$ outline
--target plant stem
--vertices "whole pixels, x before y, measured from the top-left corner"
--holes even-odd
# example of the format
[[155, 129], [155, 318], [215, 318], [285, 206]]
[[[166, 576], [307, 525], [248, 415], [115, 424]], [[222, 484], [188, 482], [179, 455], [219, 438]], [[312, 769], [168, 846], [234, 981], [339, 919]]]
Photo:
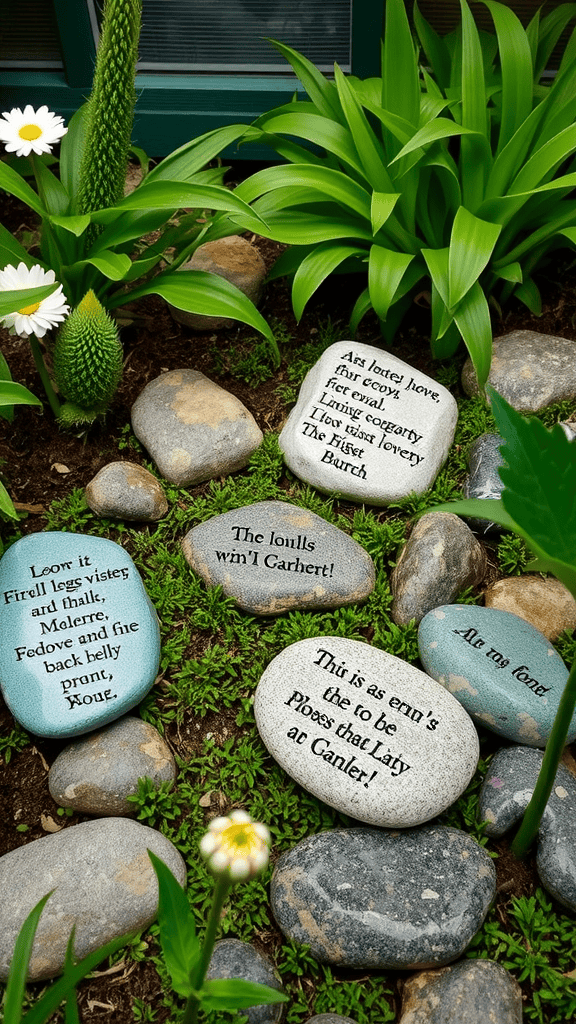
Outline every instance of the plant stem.
[[44, 361], [37, 337], [32, 334], [29, 338], [30, 344], [36, 367], [39, 373], [51, 408], [56, 419], [60, 416], [60, 404], [53, 389]]
[[533, 794], [524, 814], [521, 825], [511, 847], [514, 854], [519, 858], [524, 857], [537, 834], [543, 814], [553, 786], [556, 774], [576, 704], [576, 659], [570, 671], [556, 714], [550, 735], [547, 743], [541, 767]]
[[[209, 965], [224, 904], [232, 883], [226, 876], [222, 875], [217, 878], [215, 886], [212, 906], [208, 920], [200, 957], [192, 982], [193, 988], [197, 991], [201, 988]], [[190, 996], [185, 1007], [182, 1024], [196, 1024], [198, 1017], [199, 1000], [194, 996]]]

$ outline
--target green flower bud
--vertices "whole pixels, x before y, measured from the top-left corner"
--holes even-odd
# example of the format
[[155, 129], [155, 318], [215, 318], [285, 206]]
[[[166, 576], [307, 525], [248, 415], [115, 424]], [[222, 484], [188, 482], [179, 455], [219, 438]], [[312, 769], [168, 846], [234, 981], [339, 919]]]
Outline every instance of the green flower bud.
[[70, 419], [72, 413], [78, 417], [70, 422], [81, 422], [77, 414], [84, 411], [82, 422], [89, 422], [105, 410], [115, 393], [122, 375], [123, 353], [118, 336], [118, 327], [98, 300], [91, 289], [70, 315], [58, 332], [53, 357], [55, 379], [60, 392], [74, 408], [63, 414], [62, 421]]

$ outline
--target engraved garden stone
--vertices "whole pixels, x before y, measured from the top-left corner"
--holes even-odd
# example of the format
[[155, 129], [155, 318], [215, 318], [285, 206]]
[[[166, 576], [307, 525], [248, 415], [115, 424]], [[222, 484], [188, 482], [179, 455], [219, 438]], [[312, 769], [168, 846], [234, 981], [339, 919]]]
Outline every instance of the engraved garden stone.
[[72, 533], [47, 532], [27, 535], [8, 549], [0, 563], [0, 684], [6, 704], [18, 722], [31, 732], [44, 737], [73, 737], [93, 730], [123, 715], [141, 701], [154, 683], [159, 664], [160, 640], [157, 616], [132, 559], [120, 545], [102, 538]]
[[465, 950], [482, 923], [495, 893], [496, 879], [494, 866], [487, 852], [469, 835], [451, 827], [435, 826], [401, 832], [358, 828], [332, 830], [310, 836], [279, 858], [273, 874], [270, 891], [272, 911], [281, 930], [289, 940], [310, 945], [312, 955], [321, 962], [356, 968], [399, 969], [439, 966], [456, 959]]
[[[572, 340], [527, 330], [519, 330], [494, 339], [493, 344], [491, 366], [488, 381], [510, 405], [520, 412], [536, 412], [554, 403], [576, 397], [576, 343]], [[469, 396], [479, 392], [476, 375], [470, 359], [463, 366], [462, 381], [464, 390]]]
[[105, 465], [85, 487], [85, 498], [90, 508], [98, 515], [113, 518], [119, 518], [130, 521], [157, 521], [165, 515], [168, 509], [166, 496], [158, 480], [144, 467], [128, 461], [117, 461]]
[[471, 719], [455, 699], [429, 676], [398, 658], [366, 644], [338, 637], [323, 636], [302, 640], [284, 649], [267, 667], [257, 687], [254, 708], [258, 728], [266, 748], [295, 781], [324, 802], [360, 821], [380, 826], [407, 827], [427, 821], [449, 807], [465, 789], [477, 766], [478, 738]]
[[46, 892], [53, 891], [42, 913], [33, 946], [28, 979], [34, 981], [50, 978], [62, 971], [71, 929], [75, 926], [74, 953], [79, 960], [104, 944], [122, 935], [143, 930], [154, 920], [158, 907], [158, 888], [155, 874], [147, 852], [148, 847], [167, 865], [182, 886], [186, 885], [186, 864], [176, 847], [158, 831], [128, 819], [112, 817], [71, 826], [14, 850], [0, 858], [0, 890], [4, 895], [0, 907], [0, 980], [6, 981], [17, 935], [27, 915]]
[[448, 390], [429, 377], [389, 353], [375, 347], [342, 340], [329, 347], [307, 375], [301, 387], [298, 400], [280, 435], [279, 441], [288, 467], [301, 479], [324, 492], [339, 494], [354, 501], [383, 505], [414, 492], [422, 493], [431, 485], [445, 460], [454, 435], [457, 418], [456, 402]]
[[405, 980], [402, 991], [402, 1013], [397, 1024], [487, 1024], [522, 1024], [522, 991], [516, 979], [499, 962], [482, 959], [470, 959], [433, 971], [421, 972]]
[[[420, 658], [427, 672], [455, 696], [475, 720], [492, 731], [513, 741], [535, 747], [545, 747], [568, 675], [568, 669], [544, 635], [523, 619], [508, 612], [468, 605], [445, 605], [432, 611], [420, 622], [419, 633]], [[576, 712], [570, 724], [567, 743], [576, 738]]]
[[333, 608], [365, 600], [374, 589], [375, 571], [371, 557], [356, 541], [312, 512], [280, 501], [265, 501], [225, 513], [195, 527], [184, 538], [182, 547], [187, 561], [209, 586], [221, 586], [226, 595], [234, 597], [242, 609], [256, 615], [276, 615], [291, 609], [310, 609]]

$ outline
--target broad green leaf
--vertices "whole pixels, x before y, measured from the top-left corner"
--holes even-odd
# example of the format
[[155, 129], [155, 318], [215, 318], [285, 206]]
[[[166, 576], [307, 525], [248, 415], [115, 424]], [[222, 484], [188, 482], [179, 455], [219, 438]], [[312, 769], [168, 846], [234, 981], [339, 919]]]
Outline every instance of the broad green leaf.
[[518, 532], [518, 525], [505, 510], [501, 499], [467, 499], [439, 504], [433, 508], [433, 512], [448, 512], [463, 516], [490, 520], [513, 532]]
[[222, 210], [242, 216], [249, 229], [258, 230], [262, 226], [260, 220], [239, 196], [237, 190], [232, 192], [224, 187], [209, 185], [196, 185], [192, 183], [151, 180], [149, 175], [145, 182], [132, 193], [121, 200], [113, 207], [93, 212], [91, 216], [93, 221], [106, 224], [112, 222], [125, 210], [173, 209], [192, 208]]
[[86, 259], [76, 262], [73, 269], [77, 271], [82, 268], [89, 265], [93, 266], [103, 274], [108, 279], [114, 281], [122, 281], [132, 266], [131, 261], [128, 255], [107, 250], [102, 250], [93, 256], [88, 256]]
[[0, 270], [9, 265], [16, 267], [21, 261], [29, 268], [39, 263], [44, 269], [44, 264], [37, 258], [31, 256], [28, 252], [14, 237], [4, 226], [0, 224]]
[[420, 89], [419, 72], [412, 35], [405, 6], [403, 0], [387, 0], [385, 7], [385, 20], [382, 62], [382, 104], [383, 108], [404, 118], [412, 124], [417, 125], [419, 120], [420, 98]]
[[162, 258], [162, 253], [157, 253], [151, 256], [132, 261], [129, 268], [121, 279], [123, 283], [130, 283], [138, 279], [146, 274], [158, 264]]
[[61, 228], [71, 233], [79, 238], [85, 231], [90, 223], [91, 219], [89, 214], [81, 215], [51, 215], [50, 222], [56, 226]]
[[69, 195], [61, 182], [53, 173], [41, 160], [36, 158], [33, 162], [34, 169], [40, 196], [47, 210], [53, 215], [60, 215], [67, 212], [69, 205]]
[[531, 312], [538, 316], [542, 314], [542, 302], [540, 292], [537, 286], [531, 277], [527, 277], [514, 291], [514, 296], [524, 303]]
[[351, 315], [349, 325], [349, 330], [354, 338], [359, 324], [362, 319], [372, 308], [368, 287], [361, 292], [355, 303]]
[[234, 979], [217, 979], [205, 982], [198, 994], [201, 1005], [206, 1010], [231, 1010], [245, 1008], [252, 1006], [282, 1003], [288, 1001], [288, 996], [283, 993], [264, 985], [233, 978]]
[[491, 0], [482, 0], [490, 11], [496, 30], [502, 79], [502, 113], [498, 144], [498, 153], [502, 150], [529, 115], [532, 109], [533, 69], [530, 45], [526, 33], [520, 21], [511, 9], [500, 3], [495, 3]]
[[371, 209], [370, 213], [373, 232], [375, 236], [391, 215], [397, 202], [400, 197], [400, 193], [384, 193], [373, 191], [371, 201]]
[[[510, 187], [510, 196], [522, 195], [532, 191], [541, 184], [546, 175], [554, 168], [558, 166], [576, 150], [576, 125], [573, 124], [543, 145], [530, 157], [516, 176]], [[574, 182], [574, 175], [568, 174], [562, 176], [566, 184], [573, 186]], [[549, 188], [558, 187], [555, 182], [549, 182]]]
[[247, 131], [246, 142], [259, 143], [269, 147], [285, 160], [292, 163], [308, 163], [315, 166], [324, 166], [326, 162], [326, 156], [317, 155], [310, 150], [290, 140], [268, 132], [260, 130], [251, 126]]
[[482, 201], [485, 183], [491, 167], [492, 160], [488, 137], [488, 119], [482, 49], [478, 32], [466, 0], [460, 0], [462, 15], [462, 64], [461, 68], [462, 126], [486, 138], [482, 139], [474, 136], [462, 136], [461, 141], [460, 165], [462, 170], [462, 190], [464, 203], [467, 208], [474, 212]]
[[153, 231], [160, 229], [167, 221], [170, 215], [166, 209], [156, 210], [128, 211], [120, 215], [111, 222], [98, 237], [92, 251], [96, 251], [101, 248], [112, 248], [141, 237]]
[[480, 276], [490, 259], [502, 228], [500, 224], [489, 223], [476, 217], [461, 205], [455, 216], [452, 228], [449, 251], [449, 265], [448, 274], [449, 280], [448, 301], [447, 305], [453, 311]]
[[535, 187], [525, 192], [519, 192], [515, 191], [510, 193], [509, 198], [513, 199], [519, 196], [532, 196], [540, 193], [551, 192], [563, 189], [571, 189], [576, 186], [576, 172], [563, 175], [543, 185]]
[[414, 17], [414, 24], [419, 38], [439, 85], [445, 90], [450, 84], [450, 55], [445, 42], [422, 16], [416, 3], [414, 3], [413, 13]]
[[393, 302], [399, 285], [414, 256], [387, 249], [377, 245], [371, 245], [369, 259], [369, 273], [368, 277], [370, 301], [379, 318], [385, 321], [390, 306]]
[[479, 134], [448, 119], [438, 117], [424, 126], [415, 133], [410, 141], [404, 146], [391, 163], [393, 163], [410, 153], [441, 139], [465, 135], [477, 135]]
[[[14, 520], [18, 520], [19, 516], [9, 495], [4, 485], [0, 481], [0, 513]], [[2, 543], [0, 540], [0, 553], [2, 553]], [[5, 1017], [6, 1024], [9, 1024], [9, 1018]], [[18, 1022], [21, 1018], [17, 1018]]]
[[296, 210], [279, 211], [275, 214], [271, 214], [269, 220], [269, 228], [261, 232], [266, 237], [273, 237], [276, 241], [299, 246], [336, 239], [346, 239], [361, 240], [371, 243], [373, 239], [372, 230], [361, 221], [345, 214], [315, 214], [295, 209]]
[[350, 130], [358, 157], [362, 165], [364, 175], [374, 189], [384, 192], [393, 192], [392, 183], [386, 167], [386, 159], [384, 151], [377, 137], [371, 127], [353, 91], [348, 84], [337, 64], [334, 68], [336, 84], [343, 112]]
[[502, 151], [498, 154], [491, 168], [486, 184], [484, 200], [506, 195], [511, 182], [524, 163], [528, 152], [546, 115], [547, 105], [543, 103], [538, 105], [519, 128]]
[[470, 355], [475, 369], [480, 390], [482, 393], [490, 370], [492, 347], [492, 333], [490, 313], [486, 297], [480, 284], [476, 281], [453, 312], [454, 319]]
[[37, 194], [18, 173], [11, 168], [6, 162], [0, 161], [0, 187], [23, 202], [31, 209], [42, 217], [46, 217], [47, 213]]
[[27, 974], [35, 934], [44, 906], [53, 893], [49, 892], [38, 902], [26, 918], [20, 930], [15, 944], [7, 982], [4, 1000], [4, 1024], [20, 1024]]
[[448, 299], [449, 295], [449, 279], [448, 275], [449, 261], [449, 248], [430, 250], [428, 249], [422, 249], [422, 255], [427, 265], [430, 275], [442, 301], [447, 308], [449, 305]]
[[301, 262], [295, 274], [292, 291], [292, 301], [295, 318], [299, 321], [306, 305], [312, 295], [326, 278], [342, 263], [347, 259], [354, 256], [365, 257], [367, 252], [353, 245], [340, 245], [329, 242], [319, 246]]
[[562, 32], [571, 19], [576, 16], [576, 4], [572, 3], [559, 4], [556, 10], [552, 10], [542, 20], [539, 33], [537, 54], [534, 71], [534, 80], [538, 82], [544, 70], [548, 67], [550, 57]]
[[304, 87], [308, 95], [321, 114], [338, 122], [342, 122], [342, 114], [340, 109], [336, 92], [332, 83], [325, 78], [312, 62], [290, 47], [273, 39], [267, 39], [271, 44], [281, 53], [290, 64]]
[[42, 407], [42, 402], [28, 390], [25, 386], [18, 383], [6, 380], [0, 381], [0, 406], [23, 405], [30, 405]]
[[32, 305], [40, 302], [56, 291], [59, 286], [58, 282], [27, 289], [8, 290], [0, 291], [0, 317], [10, 314]]
[[158, 880], [159, 897], [158, 921], [160, 932], [160, 942], [165, 963], [171, 978], [174, 990], [181, 996], [189, 997], [193, 990], [191, 975], [198, 962], [201, 950], [201, 946], [196, 934], [195, 922], [184, 891], [164, 862], [148, 849], [148, 853]]
[[316, 245], [292, 245], [286, 249], [275, 262], [268, 274], [267, 281], [273, 280], [288, 276], [292, 276], [306, 257], [316, 249]]
[[517, 284], [522, 283], [523, 277], [521, 266], [519, 262], [512, 262], [500, 268], [496, 273], [497, 277], [512, 283]]
[[61, 143], [60, 152], [60, 172], [61, 180], [71, 201], [71, 213], [78, 211], [75, 201], [78, 193], [80, 164], [82, 159], [87, 122], [87, 104], [83, 104], [75, 113], [68, 123], [68, 130]]
[[235, 192], [249, 203], [263, 193], [287, 186], [303, 186], [314, 190], [313, 200], [317, 202], [317, 192], [324, 199], [328, 199], [343, 205], [370, 222], [370, 197], [368, 191], [340, 171], [325, 167], [294, 164], [286, 166], [272, 166], [260, 171], [239, 185]]
[[186, 182], [191, 180], [197, 172], [204, 168], [207, 163], [219, 154], [222, 150], [236, 142], [247, 132], [248, 126], [244, 124], [237, 124], [214, 129], [196, 138], [180, 147], [167, 156], [155, 167], [149, 171], [146, 177], [146, 183], [159, 180]]
[[327, 119], [316, 113], [303, 113], [291, 111], [266, 118], [264, 123], [266, 132], [276, 132], [283, 133], [304, 139], [331, 152], [340, 160], [350, 166], [360, 175], [365, 178], [365, 173], [362, 162], [359, 158], [349, 129], [332, 120]]

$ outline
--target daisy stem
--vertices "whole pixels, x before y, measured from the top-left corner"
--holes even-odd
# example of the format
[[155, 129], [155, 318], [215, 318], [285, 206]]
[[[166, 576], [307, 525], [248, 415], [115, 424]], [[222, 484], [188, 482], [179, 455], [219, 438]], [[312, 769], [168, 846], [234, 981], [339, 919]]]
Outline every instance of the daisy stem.
[[29, 340], [36, 367], [39, 373], [51, 408], [56, 419], [60, 416], [60, 405], [53, 388], [44, 361], [38, 338], [34, 335], [30, 335]]
[[[213, 901], [208, 921], [199, 961], [192, 980], [193, 988], [197, 991], [201, 988], [209, 965], [225, 901], [232, 884], [226, 875], [219, 875], [216, 880]], [[187, 1002], [181, 1024], [197, 1024], [199, 1001], [195, 996], [190, 996]]]

